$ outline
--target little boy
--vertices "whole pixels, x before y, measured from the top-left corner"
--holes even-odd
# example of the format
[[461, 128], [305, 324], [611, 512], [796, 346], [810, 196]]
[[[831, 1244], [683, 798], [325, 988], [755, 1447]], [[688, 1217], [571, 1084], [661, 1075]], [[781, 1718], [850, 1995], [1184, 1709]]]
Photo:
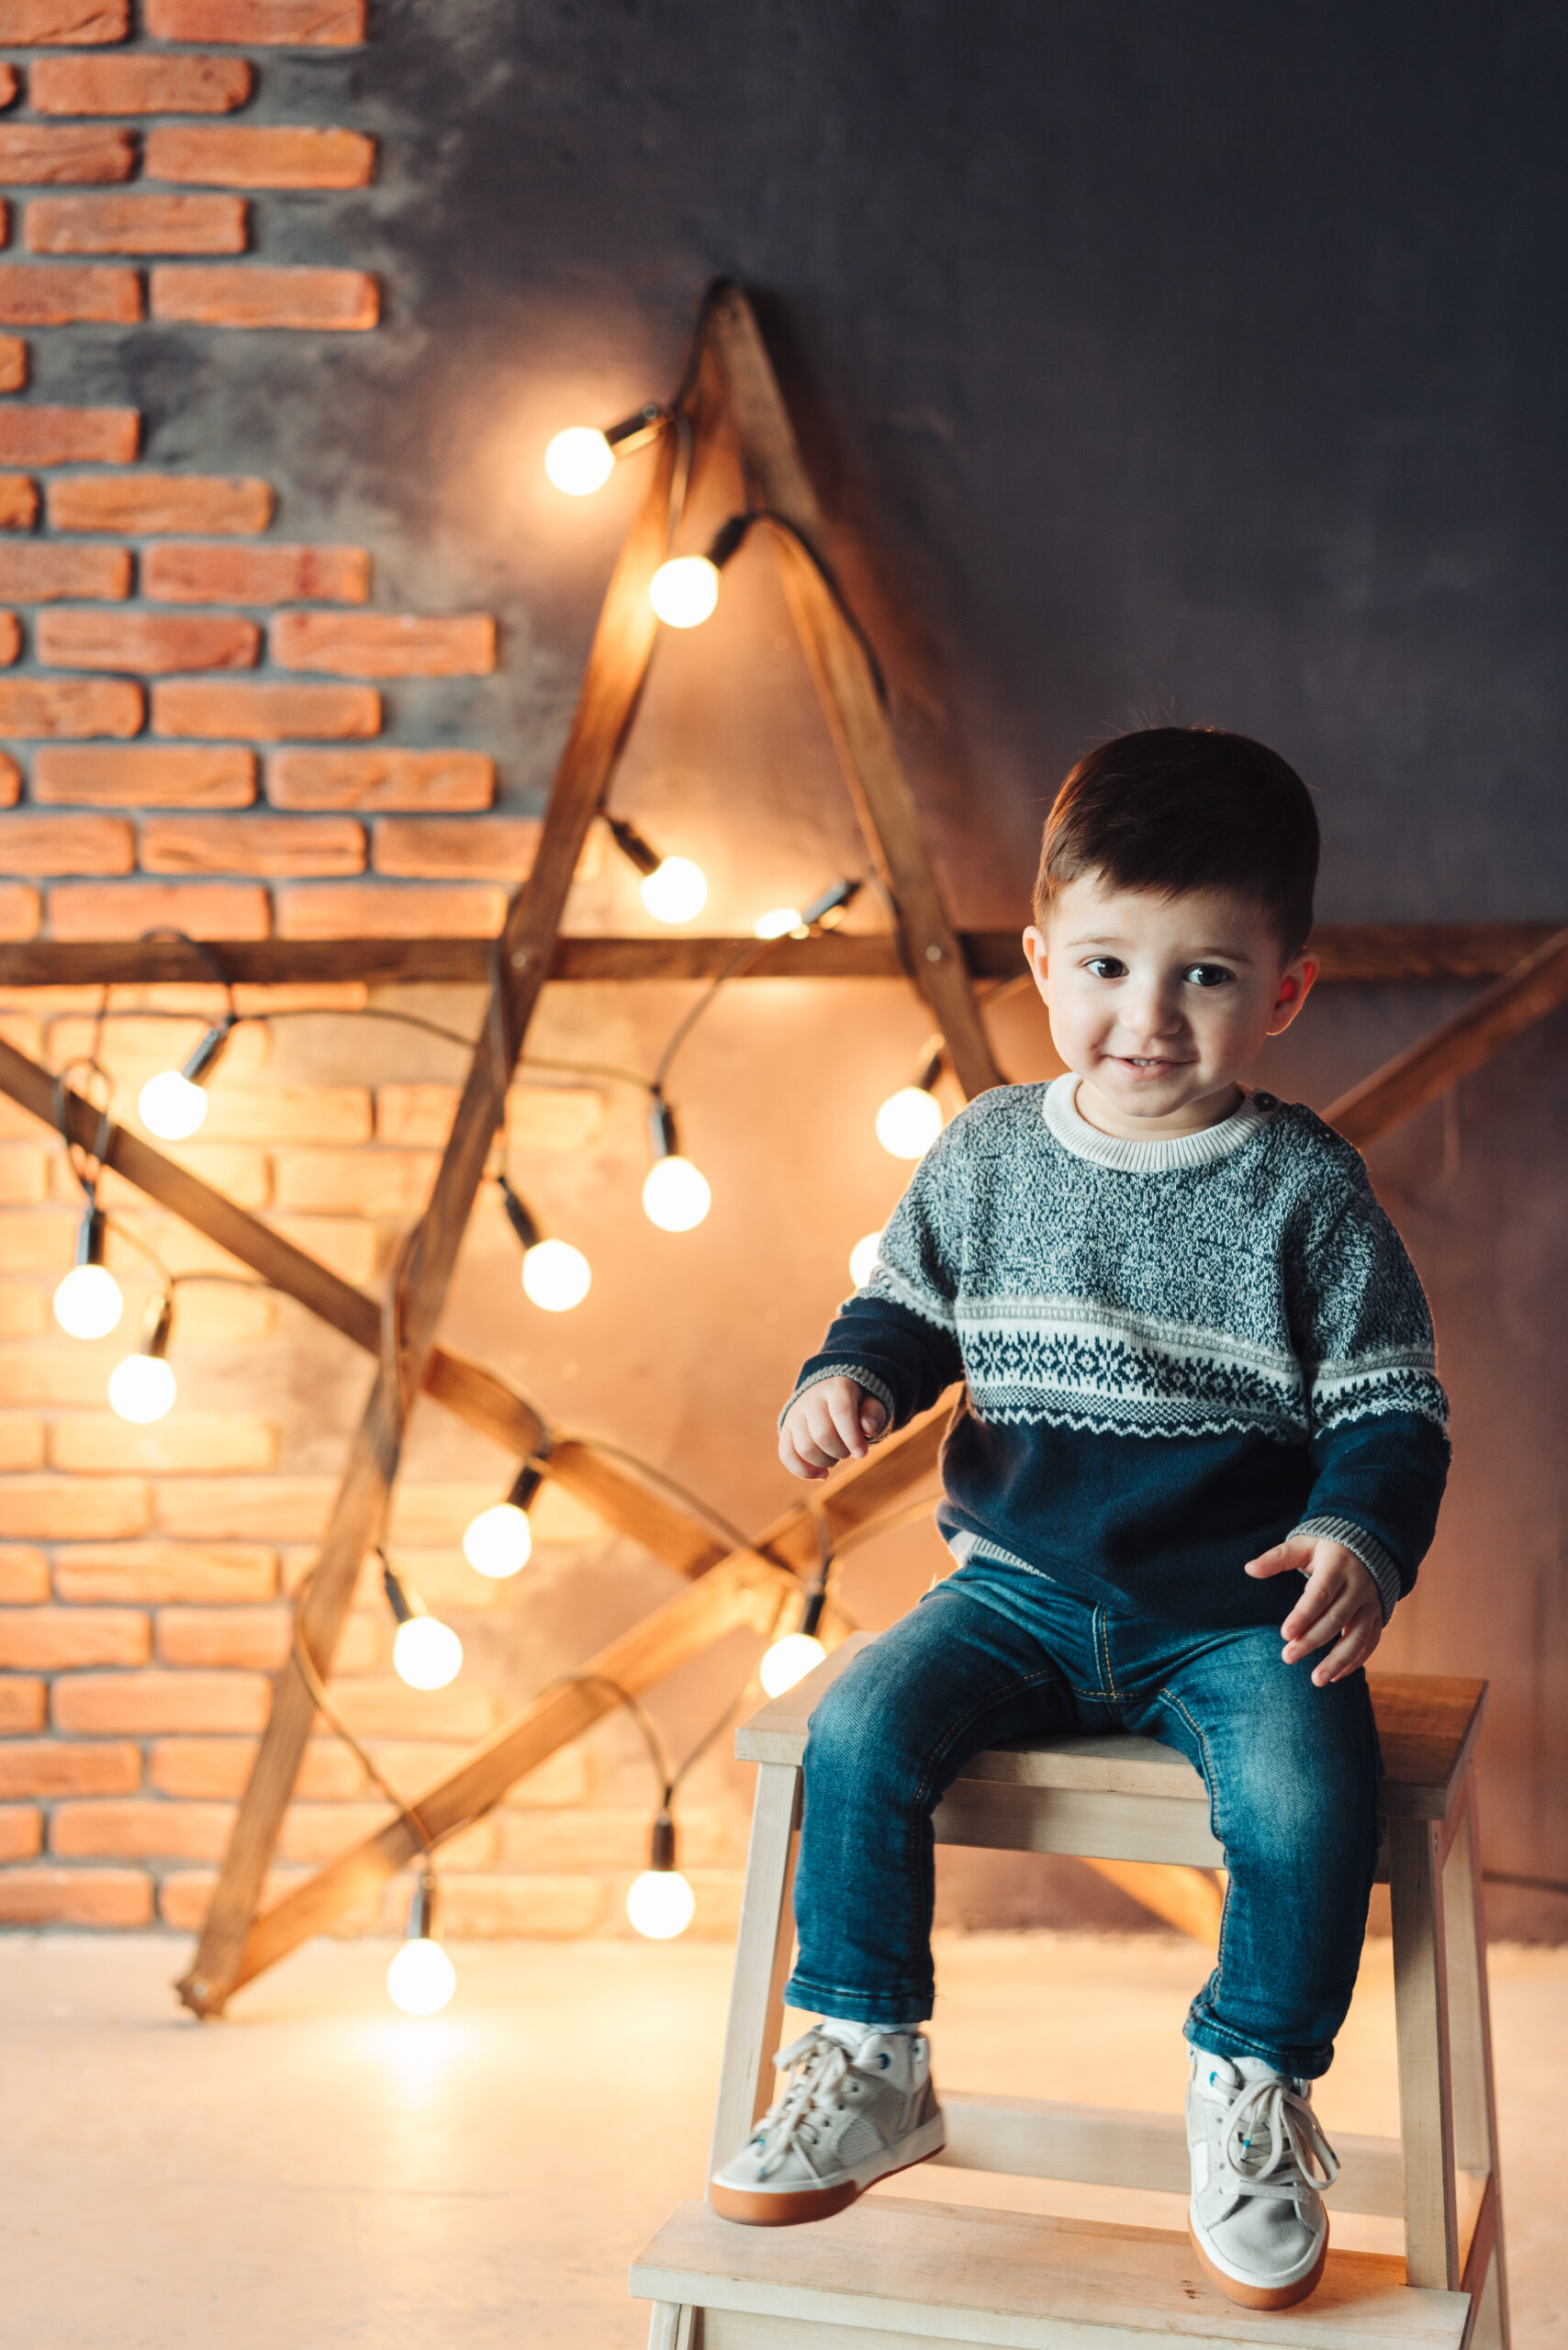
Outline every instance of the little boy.
[[780, 1457], [797, 1476], [819, 1478], [965, 1380], [968, 1394], [945, 1443], [939, 1528], [959, 1565], [853, 1663], [811, 1718], [795, 1907], [800, 1952], [787, 1997], [822, 2020], [788, 2052], [785, 2092], [711, 2187], [714, 2208], [732, 2220], [771, 2225], [823, 2217], [945, 2143], [922, 2021], [932, 2013], [933, 1808], [970, 1756], [1002, 1740], [1124, 1729], [1178, 1746], [1203, 1774], [1230, 1875], [1217, 1963], [1187, 2017], [1193, 2241], [1210, 2277], [1236, 2301], [1280, 2308], [1306, 2298], [1322, 2274], [1328, 2224], [1318, 2191], [1338, 2169], [1309, 2104], [1355, 1984], [1377, 1846], [1378, 1747], [1362, 1667], [1430, 1542], [1447, 1471], [1446, 1414], [1423, 1291], [1354, 1150], [1310, 1113], [1238, 1081], [1300, 1011], [1317, 971], [1306, 951], [1319, 841], [1308, 792], [1286, 762], [1256, 742], [1220, 731], [1159, 727], [1108, 742], [1071, 771], [1048, 815], [1026, 953], [1067, 1073], [1050, 1084], [999, 1087], [964, 1109], [927, 1154], [885, 1231], [872, 1278], [843, 1307], [781, 1417]]

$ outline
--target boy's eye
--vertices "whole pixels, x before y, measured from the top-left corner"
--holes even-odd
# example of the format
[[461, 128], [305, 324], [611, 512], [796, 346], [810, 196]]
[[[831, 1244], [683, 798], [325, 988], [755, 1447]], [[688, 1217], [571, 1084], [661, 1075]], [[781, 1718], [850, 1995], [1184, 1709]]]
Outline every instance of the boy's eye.
[[1117, 979], [1126, 975], [1126, 967], [1116, 957], [1105, 956], [1097, 956], [1087, 959], [1083, 968], [1093, 976], [1103, 979]]
[[1236, 975], [1224, 966], [1200, 963], [1188, 968], [1183, 976], [1190, 982], [1201, 988], [1211, 988], [1233, 982]]

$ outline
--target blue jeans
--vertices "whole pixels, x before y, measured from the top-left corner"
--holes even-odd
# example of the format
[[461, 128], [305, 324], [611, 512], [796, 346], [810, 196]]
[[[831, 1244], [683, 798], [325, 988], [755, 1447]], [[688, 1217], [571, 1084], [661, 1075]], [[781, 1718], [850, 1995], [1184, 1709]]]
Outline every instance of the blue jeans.
[[1004, 1740], [1123, 1730], [1159, 1738], [1187, 1754], [1207, 1785], [1212, 1826], [1230, 1873], [1216, 1966], [1188, 2012], [1186, 2038], [1207, 2052], [1261, 2058], [1282, 2073], [1313, 2078], [1327, 2070], [1357, 1975], [1379, 1840], [1376, 1804], [1381, 1764], [1364, 1673], [1317, 1689], [1309, 1679], [1313, 1660], [1283, 1665], [1280, 1632], [1266, 1627], [1201, 1631], [1109, 1613], [1038, 1574], [971, 1560], [855, 1660], [812, 1717], [804, 1762], [804, 1807], [795, 1897], [800, 1954], [786, 1997], [793, 2006], [886, 2028], [917, 2024], [932, 2013], [933, 1812], [945, 1789], [975, 1753]]

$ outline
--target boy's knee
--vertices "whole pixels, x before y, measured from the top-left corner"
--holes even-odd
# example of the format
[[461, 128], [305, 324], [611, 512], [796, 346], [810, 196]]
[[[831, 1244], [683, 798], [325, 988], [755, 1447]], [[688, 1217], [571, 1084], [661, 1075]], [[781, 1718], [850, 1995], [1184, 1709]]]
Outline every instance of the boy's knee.
[[806, 1782], [851, 1779], [861, 1785], [902, 1784], [919, 1764], [898, 1674], [879, 1669], [875, 1651], [868, 1651], [828, 1692], [811, 1716], [804, 1762]]

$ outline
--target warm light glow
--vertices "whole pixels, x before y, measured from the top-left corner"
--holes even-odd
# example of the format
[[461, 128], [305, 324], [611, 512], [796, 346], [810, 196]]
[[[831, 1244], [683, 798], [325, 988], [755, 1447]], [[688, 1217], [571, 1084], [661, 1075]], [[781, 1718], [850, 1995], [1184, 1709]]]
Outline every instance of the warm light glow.
[[532, 1557], [532, 1533], [528, 1514], [511, 1502], [502, 1502], [476, 1515], [464, 1534], [462, 1548], [468, 1563], [482, 1575], [500, 1581], [521, 1572]]
[[796, 1684], [823, 1661], [826, 1651], [822, 1641], [813, 1635], [797, 1632], [784, 1636], [766, 1650], [758, 1673], [764, 1689], [769, 1697], [778, 1697]]
[[138, 1105], [140, 1120], [150, 1132], [165, 1140], [176, 1141], [187, 1138], [197, 1131], [207, 1116], [207, 1096], [204, 1088], [188, 1080], [180, 1071], [167, 1070], [150, 1079], [140, 1091]]
[[104, 1266], [84, 1264], [76, 1266], [63, 1277], [54, 1292], [53, 1309], [58, 1323], [70, 1336], [84, 1339], [95, 1339], [106, 1335], [118, 1326], [124, 1310], [124, 1299], [115, 1278]]
[[453, 1964], [440, 1942], [422, 1938], [405, 1942], [394, 1956], [387, 1969], [386, 1986], [390, 1998], [402, 2012], [412, 2017], [430, 2017], [446, 2007], [454, 1994], [456, 1977]]
[[754, 935], [760, 940], [772, 940], [804, 929], [800, 911], [792, 908], [782, 908], [771, 911], [758, 917], [754, 925]]
[[111, 1372], [108, 1382], [108, 1400], [114, 1411], [123, 1419], [137, 1424], [150, 1424], [166, 1416], [176, 1398], [175, 1375], [165, 1359], [138, 1352], [123, 1360]]
[[862, 1287], [868, 1281], [875, 1268], [879, 1255], [881, 1234], [879, 1230], [866, 1235], [856, 1243], [850, 1253], [849, 1269], [853, 1281], [857, 1289]]
[[463, 1648], [457, 1634], [452, 1628], [428, 1615], [417, 1615], [399, 1626], [394, 1640], [393, 1661], [396, 1671], [406, 1683], [418, 1689], [433, 1690], [446, 1685], [456, 1676], [463, 1663]]
[[674, 1939], [685, 1930], [694, 1916], [695, 1897], [688, 1879], [678, 1870], [649, 1870], [637, 1876], [627, 1892], [626, 1916], [636, 1931], [646, 1938], [658, 1940]]
[[703, 1222], [712, 1203], [710, 1185], [698, 1169], [684, 1157], [674, 1155], [657, 1160], [644, 1181], [641, 1203], [649, 1220], [661, 1229], [671, 1233], [689, 1231]]
[[548, 443], [543, 457], [544, 469], [551, 484], [568, 496], [581, 497], [591, 495], [602, 487], [614, 470], [616, 457], [604, 433], [595, 428], [572, 427], [556, 433]]
[[550, 1312], [566, 1312], [582, 1302], [591, 1285], [591, 1270], [588, 1260], [579, 1249], [560, 1239], [552, 1238], [536, 1243], [523, 1256], [521, 1278], [525, 1292], [533, 1304]]
[[706, 555], [690, 555], [669, 559], [657, 569], [649, 584], [649, 599], [657, 618], [667, 625], [684, 630], [704, 623], [715, 609], [719, 592], [719, 572]]
[[940, 1135], [943, 1124], [941, 1107], [935, 1095], [923, 1088], [911, 1086], [899, 1091], [883, 1102], [876, 1116], [876, 1134], [880, 1146], [894, 1158], [915, 1159], [921, 1158]]
[[708, 892], [706, 878], [700, 867], [688, 858], [668, 856], [642, 881], [640, 894], [644, 907], [655, 918], [672, 925], [693, 920], [706, 903]]

